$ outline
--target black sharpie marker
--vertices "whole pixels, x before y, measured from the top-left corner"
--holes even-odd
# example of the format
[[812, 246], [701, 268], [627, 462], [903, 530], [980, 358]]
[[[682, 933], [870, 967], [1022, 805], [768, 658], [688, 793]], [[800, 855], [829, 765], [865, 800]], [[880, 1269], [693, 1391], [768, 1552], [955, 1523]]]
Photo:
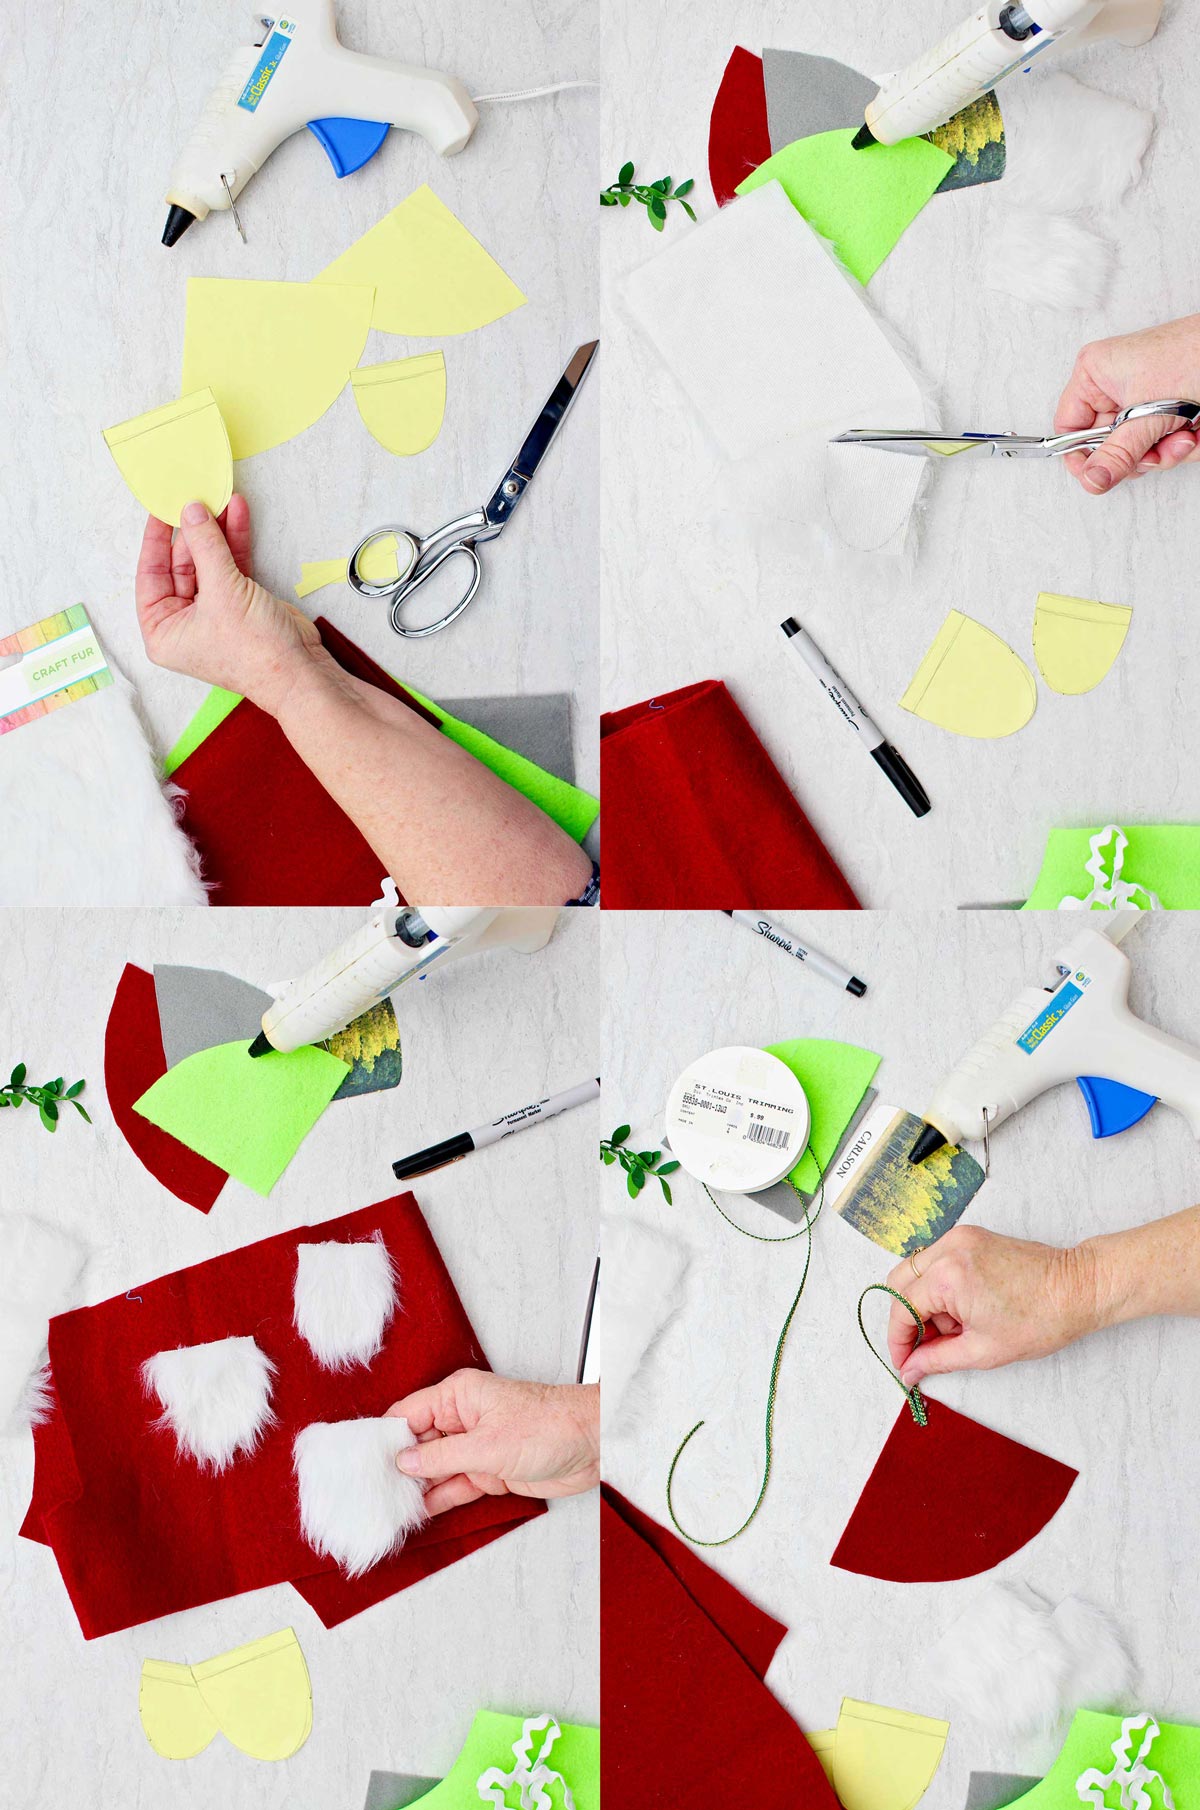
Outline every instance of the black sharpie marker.
[[572, 1088], [513, 1111], [490, 1123], [457, 1135], [393, 1163], [393, 1171], [398, 1180], [410, 1179], [459, 1160], [475, 1150], [495, 1143], [526, 1128], [600, 1096], [600, 1079], [590, 1079]]

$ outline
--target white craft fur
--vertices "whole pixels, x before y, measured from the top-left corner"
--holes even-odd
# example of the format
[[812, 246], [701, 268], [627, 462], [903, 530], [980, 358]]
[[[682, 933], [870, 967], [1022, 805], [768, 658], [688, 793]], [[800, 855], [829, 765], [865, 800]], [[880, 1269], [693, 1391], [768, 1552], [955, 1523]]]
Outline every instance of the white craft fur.
[[1070, 217], [1041, 214], [1024, 208], [1002, 211], [998, 224], [988, 240], [981, 271], [984, 285], [1031, 304], [1040, 304], [1062, 312], [1094, 309], [1103, 301], [1110, 279], [1113, 251], [1109, 242]]
[[1072, 1595], [1059, 1604], [1053, 1615], [1054, 1624], [1070, 1655], [1070, 1666], [1062, 1688], [1065, 1709], [1084, 1708], [1112, 1713], [1122, 1712], [1132, 1702], [1138, 1675], [1131, 1656], [1110, 1620], [1092, 1604]]
[[294, 1292], [294, 1324], [321, 1366], [330, 1370], [345, 1370], [355, 1364], [368, 1365], [380, 1351], [389, 1324], [398, 1306], [396, 1273], [381, 1232], [376, 1232], [371, 1240], [356, 1242], [329, 1242], [299, 1245]]
[[175, 808], [183, 794], [162, 784], [134, 705], [132, 687], [115, 671], [113, 684], [0, 736], [0, 906], [152, 906], [208, 904], [196, 850], [176, 821]]
[[381, 1418], [310, 1424], [299, 1433], [294, 1444], [294, 1461], [303, 1536], [320, 1556], [332, 1558], [350, 1578], [360, 1576], [402, 1546], [409, 1533], [426, 1521], [422, 1483], [398, 1471], [395, 1462], [397, 1454], [417, 1442], [404, 1418]]
[[1007, 202], [1053, 214], [1111, 211], [1139, 178], [1154, 126], [1154, 115], [1123, 99], [1091, 89], [1065, 73], [1039, 75], [1035, 80], [1007, 85], [1001, 90], [1006, 129], [1006, 163], [1002, 194]]
[[45, 1362], [49, 1318], [71, 1305], [87, 1257], [83, 1248], [73, 1237], [38, 1219], [21, 1213], [0, 1216], [0, 1432], [17, 1433], [48, 1417], [51, 1400], [46, 1382], [37, 1378]]
[[174, 1432], [180, 1456], [189, 1455], [205, 1470], [224, 1471], [238, 1455], [250, 1455], [276, 1420], [269, 1403], [275, 1367], [251, 1337], [236, 1337], [158, 1352], [142, 1364], [142, 1380], [147, 1392], [156, 1395], [164, 1410], [159, 1423]]
[[680, 1311], [690, 1258], [684, 1245], [623, 1213], [605, 1217], [602, 1236], [601, 1397], [605, 1435], [628, 1429], [646, 1407], [644, 1368], [648, 1353]]

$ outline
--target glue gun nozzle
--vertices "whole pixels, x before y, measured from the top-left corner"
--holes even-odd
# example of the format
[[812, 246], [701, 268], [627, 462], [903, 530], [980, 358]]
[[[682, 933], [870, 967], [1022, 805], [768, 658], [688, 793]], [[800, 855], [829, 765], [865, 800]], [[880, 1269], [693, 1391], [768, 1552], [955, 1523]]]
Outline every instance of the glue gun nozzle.
[[269, 1040], [264, 1032], [260, 1032], [249, 1046], [248, 1054], [252, 1058], [257, 1058], [272, 1051], [274, 1047]]
[[878, 143], [869, 126], [865, 122], [857, 131], [852, 141], [852, 148], [858, 150]]
[[909, 1154], [909, 1162], [915, 1165], [923, 1162], [946, 1143], [946, 1138], [935, 1126], [925, 1123]]
[[188, 210], [174, 203], [170, 208], [162, 236], [162, 244], [169, 247], [175, 245], [190, 225], [194, 223], [196, 216]]

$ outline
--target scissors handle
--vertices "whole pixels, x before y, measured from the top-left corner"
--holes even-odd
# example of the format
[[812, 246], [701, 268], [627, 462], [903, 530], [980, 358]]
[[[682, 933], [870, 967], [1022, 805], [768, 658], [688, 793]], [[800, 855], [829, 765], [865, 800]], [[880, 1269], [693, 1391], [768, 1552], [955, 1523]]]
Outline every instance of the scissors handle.
[[[419, 639], [427, 637], [449, 626], [469, 605], [477, 592], [482, 576], [482, 564], [473, 541], [461, 540], [444, 545], [423, 563], [419, 556], [416, 566], [394, 595], [390, 616], [391, 624], [395, 632], [405, 638]], [[416, 628], [405, 627], [401, 619], [401, 613], [406, 602], [444, 563], [457, 556], [465, 557], [471, 563], [472, 573], [466, 590], [446, 613], [432, 623]]]
[[[374, 600], [387, 599], [391, 604], [390, 621], [395, 632], [405, 638], [425, 638], [449, 626], [467, 608], [476, 594], [483, 574], [475, 542], [493, 538], [500, 530], [490, 524], [482, 510], [476, 510], [421, 538], [400, 526], [372, 531], [359, 544], [347, 563], [348, 581], [357, 594]], [[465, 556], [473, 567], [466, 590], [444, 615], [431, 623], [413, 629], [402, 622], [402, 609], [414, 592], [447, 561], [457, 555]], [[395, 578], [371, 581], [363, 576], [360, 563], [367, 549], [388, 536], [394, 536], [398, 552], [407, 544], [410, 556]]]
[[1200, 419], [1200, 403], [1182, 399], [1169, 399], [1133, 405], [1121, 411], [1109, 425], [1048, 437], [1044, 443], [1047, 454], [1056, 457], [1077, 450], [1094, 450], [1104, 444], [1112, 432], [1131, 420], [1149, 417], [1179, 417], [1189, 429], [1196, 429]]

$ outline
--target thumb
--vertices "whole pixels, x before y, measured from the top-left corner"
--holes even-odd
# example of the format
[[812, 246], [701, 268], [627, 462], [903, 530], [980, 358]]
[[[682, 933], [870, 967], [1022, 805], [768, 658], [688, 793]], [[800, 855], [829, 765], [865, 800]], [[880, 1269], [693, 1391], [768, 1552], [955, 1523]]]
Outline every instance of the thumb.
[[1165, 416], [1146, 416], [1126, 423], [1111, 432], [1107, 438], [1088, 458], [1079, 477], [1084, 488], [1093, 494], [1102, 494], [1135, 474], [1144, 456], [1159, 439], [1172, 430], [1173, 418]]
[[942, 1336], [926, 1341], [915, 1350], [901, 1372], [901, 1381], [909, 1390], [924, 1381], [927, 1377], [980, 1367], [982, 1359], [975, 1336], [968, 1331], [957, 1335]]
[[396, 1457], [397, 1468], [404, 1474], [430, 1481], [437, 1481], [463, 1473], [495, 1474], [496, 1456], [491, 1438], [477, 1429], [471, 1432], [426, 1441], [404, 1449]]
[[199, 586], [216, 586], [239, 578], [240, 573], [221, 528], [203, 501], [193, 501], [186, 505], [181, 514], [181, 530], [194, 562]]

